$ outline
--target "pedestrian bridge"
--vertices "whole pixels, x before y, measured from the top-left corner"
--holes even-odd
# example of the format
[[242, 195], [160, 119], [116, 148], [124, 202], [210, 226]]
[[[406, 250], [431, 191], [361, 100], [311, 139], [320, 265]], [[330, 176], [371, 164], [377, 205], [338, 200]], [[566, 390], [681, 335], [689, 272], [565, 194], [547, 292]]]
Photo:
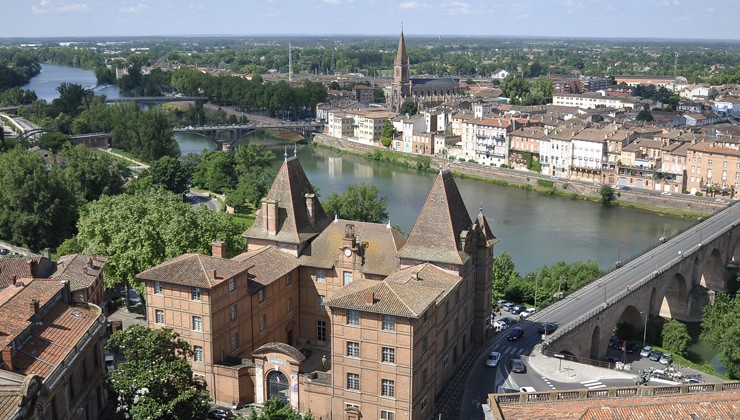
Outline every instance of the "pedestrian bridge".
[[560, 327], [555, 333], [545, 339], [544, 349], [585, 358], [600, 359], [605, 356], [610, 337], [618, 324], [625, 323], [632, 326], [635, 338], [642, 337], [650, 318], [659, 316], [689, 322], [701, 321], [703, 307], [711, 301], [716, 292], [734, 289], [740, 256], [740, 205], [736, 203], [642, 254], [565, 299], [550, 306], [541, 313], [541, 320], [546, 321], [548, 313], [566, 310], [572, 314], [581, 313], [576, 319]]

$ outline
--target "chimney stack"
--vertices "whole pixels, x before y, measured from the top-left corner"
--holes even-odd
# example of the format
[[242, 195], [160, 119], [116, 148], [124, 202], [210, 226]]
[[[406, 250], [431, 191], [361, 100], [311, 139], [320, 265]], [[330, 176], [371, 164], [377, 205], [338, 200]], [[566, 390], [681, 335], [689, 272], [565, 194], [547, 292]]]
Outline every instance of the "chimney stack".
[[42, 252], [42, 257], [43, 257], [47, 259], [51, 259], [50, 248], [44, 248]]
[[313, 227], [315, 223], [315, 200], [316, 196], [312, 193], [307, 193], [305, 194], [307, 214], [309, 222]]
[[92, 268], [93, 266], [93, 260], [92, 258], [88, 258], [87, 262], [87, 266], [85, 267]]
[[13, 286], [16, 286], [17, 282], [17, 275], [13, 275], [12, 278], [12, 282]]
[[374, 293], [372, 292], [368, 292], [364, 294], [365, 302], [367, 305], [371, 305], [374, 304]]
[[218, 278], [217, 275], [217, 270], [214, 269], [213, 272], [212, 280], [216, 280]]
[[33, 314], [33, 318], [34, 322], [38, 321], [39, 303], [40, 302], [36, 299], [35, 299], [30, 302], [29, 307]]
[[227, 246], [225, 242], [221, 241], [214, 241], [212, 244], [212, 256], [214, 257], [223, 259], [227, 257]]
[[8, 346], [4, 348], [3, 348], [1, 352], [2, 360], [3, 365], [5, 366], [5, 370], [12, 371], [13, 371], [12, 354], [12, 347]]
[[278, 210], [277, 201], [272, 199], [264, 198], [262, 201], [261, 211], [262, 215], [262, 228], [267, 231], [268, 235], [277, 235], [278, 215]]

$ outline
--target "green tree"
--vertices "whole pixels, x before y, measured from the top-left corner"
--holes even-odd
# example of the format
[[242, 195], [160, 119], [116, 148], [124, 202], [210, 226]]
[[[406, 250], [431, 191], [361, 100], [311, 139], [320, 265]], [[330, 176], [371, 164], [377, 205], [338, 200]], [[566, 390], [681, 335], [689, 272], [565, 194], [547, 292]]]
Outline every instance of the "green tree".
[[516, 270], [515, 263], [508, 252], [505, 251], [498, 255], [494, 256], [493, 264], [492, 283], [492, 293], [491, 297], [493, 306], [496, 307], [496, 302], [504, 297], [507, 287], [511, 282], [513, 280], [519, 278], [519, 274]]
[[346, 191], [341, 194], [333, 193], [329, 194], [324, 207], [327, 214], [332, 215], [336, 214], [341, 219], [380, 223], [388, 218], [387, 207], [387, 197], [378, 197], [379, 191], [378, 186], [374, 184], [351, 184], [346, 187]]
[[720, 358], [727, 370], [728, 376], [732, 379], [740, 379], [740, 346], [738, 346], [738, 337], [740, 337], [740, 325], [737, 321], [740, 317], [740, 299], [737, 295], [733, 297], [725, 292], [717, 292], [713, 303], [705, 306], [702, 321], [702, 331], [700, 335], [701, 340], [718, 349], [720, 353]]
[[391, 145], [395, 132], [392, 122], [390, 120], [386, 120], [383, 127], [382, 134], [380, 140], [385, 147], [389, 147]]
[[234, 169], [238, 175], [244, 174], [255, 168], [268, 168], [276, 158], [275, 153], [263, 146], [256, 143], [250, 143], [245, 146], [239, 146], [234, 149]]
[[188, 189], [188, 182], [189, 176], [182, 164], [178, 159], [169, 156], [165, 156], [152, 163], [148, 171], [140, 176], [151, 177], [151, 185], [160, 186], [169, 191], [175, 193], [182, 193]]
[[530, 86], [528, 82], [520, 76], [511, 74], [505, 78], [501, 85], [501, 88], [505, 97], [509, 98], [512, 103], [518, 103], [520, 99], [524, 98], [530, 91]]
[[274, 179], [275, 174], [266, 169], [256, 168], [239, 176], [237, 184], [235, 188], [227, 191], [226, 196], [226, 204], [235, 208], [237, 212], [242, 213], [248, 212], [248, 205], [253, 208], [257, 208], [261, 200], [265, 197]]
[[40, 147], [48, 150], [55, 154], [59, 152], [62, 148], [68, 145], [71, 145], [71, 141], [70, 136], [62, 133], [56, 132], [50, 132], [48, 133], [44, 133], [38, 141], [37, 144]]
[[67, 146], [61, 153], [65, 159], [65, 163], [62, 167], [62, 171], [71, 191], [77, 192], [82, 200], [86, 202], [93, 201], [104, 195], [115, 195], [123, 192], [124, 183], [131, 173], [128, 167], [122, 162], [115, 163], [108, 154], [102, 154], [94, 150], [81, 145], [73, 146]]
[[107, 383], [110, 390], [115, 394], [117, 406], [115, 412], [118, 418], [145, 419], [178, 419], [187, 420], [203, 418], [210, 406], [210, 396], [204, 385], [195, 379], [187, 357], [192, 357], [193, 351], [188, 342], [180, 338], [178, 334], [169, 328], [152, 329], [139, 325], [135, 325], [116, 333], [106, 343], [106, 348], [122, 352], [125, 361], [119, 363], [110, 374]]
[[304, 415], [286, 403], [276, 398], [272, 398], [267, 400], [259, 411], [252, 411], [246, 420], [313, 420], [314, 418], [310, 412]]
[[385, 94], [382, 87], [375, 87], [373, 92], [374, 94], [373, 102], [378, 103], [385, 103]]
[[241, 230], [232, 221], [230, 215], [211, 211], [203, 207], [192, 209], [189, 204], [182, 202], [181, 196], [161, 189], [152, 188], [115, 196], [105, 196], [84, 206], [77, 224], [78, 230], [77, 241], [86, 252], [110, 256], [105, 268], [106, 287], [111, 288], [120, 285], [134, 285], [139, 295], [144, 293], [143, 285], [135, 278], [136, 274], [163, 262], [189, 252], [209, 254], [212, 242], [216, 240], [226, 241], [228, 249], [235, 254], [241, 247]]
[[552, 81], [549, 77], [538, 77], [532, 84], [530, 88], [530, 93], [532, 97], [535, 104], [543, 104], [552, 102], [552, 97], [554, 93], [554, 89]]
[[666, 323], [663, 327], [661, 335], [662, 337], [662, 346], [675, 354], [686, 356], [687, 352], [692, 340], [684, 324], [676, 320], [673, 319]]
[[201, 188], [218, 193], [222, 193], [234, 187], [236, 182], [236, 174], [234, 168], [234, 155], [230, 153], [226, 153], [219, 151], [212, 151], [203, 155], [197, 167], [193, 176], [193, 184]]
[[636, 117], [636, 121], [640, 121], [649, 122], [654, 120], [652, 115], [650, 111], [646, 110], [643, 110], [639, 111]]
[[57, 89], [60, 96], [52, 101], [52, 106], [58, 114], [65, 114], [75, 118], [94, 98], [94, 93], [91, 89], [87, 89], [78, 84], [67, 83], [65, 82], [60, 85]]
[[402, 104], [400, 108], [400, 113], [403, 114], [407, 114], [410, 116], [415, 115], [418, 111], [418, 109], [416, 105], [412, 100], [408, 99], [406, 99]]
[[611, 185], [605, 184], [601, 186], [599, 191], [601, 204], [608, 204], [615, 200], [616, 197], [614, 189]]
[[27, 246], [34, 251], [49, 247], [55, 247], [70, 235], [77, 213], [77, 202], [74, 192], [70, 190], [61, 171], [56, 167], [47, 169], [41, 157], [20, 147], [17, 147], [0, 155], [0, 236], [13, 243]]

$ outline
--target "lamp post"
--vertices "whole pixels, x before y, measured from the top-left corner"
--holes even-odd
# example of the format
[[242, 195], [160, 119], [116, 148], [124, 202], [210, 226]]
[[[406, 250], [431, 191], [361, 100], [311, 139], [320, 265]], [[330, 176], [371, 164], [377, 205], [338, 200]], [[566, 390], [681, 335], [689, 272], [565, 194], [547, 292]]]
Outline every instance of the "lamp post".
[[645, 316], [644, 322], [643, 341], [643, 348], [645, 347], [646, 343], [646, 331], [647, 319], [649, 315], [649, 311], [642, 311], [640, 312], [641, 316], [644, 312]]

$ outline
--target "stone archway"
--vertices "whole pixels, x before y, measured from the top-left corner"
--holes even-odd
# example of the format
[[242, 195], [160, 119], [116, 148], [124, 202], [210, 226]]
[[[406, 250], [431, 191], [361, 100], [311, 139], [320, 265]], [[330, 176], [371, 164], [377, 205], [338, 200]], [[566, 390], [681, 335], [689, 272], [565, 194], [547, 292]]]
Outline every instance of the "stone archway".
[[725, 270], [720, 251], [717, 248], [713, 249], [704, 265], [704, 268], [700, 280], [700, 285], [714, 291], [726, 291], [725, 278]]
[[591, 338], [590, 355], [589, 357], [594, 360], [599, 359], [600, 355], [600, 351], [601, 333], [600, 328], [597, 324], [593, 330]]
[[267, 399], [273, 398], [277, 398], [285, 403], [289, 403], [289, 383], [286, 375], [278, 370], [274, 370], [268, 373], [266, 381], [267, 389]]
[[660, 312], [661, 305], [662, 303], [661, 298], [656, 287], [653, 287], [651, 293], [649, 303], [648, 312], [648, 316], [654, 316]]
[[618, 333], [621, 339], [634, 340], [642, 337], [643, 323], [643, 314], [640, 313], [639, 309], [632, 305], [630, 305], [625, 308], [615, 324], [614, 325], [615, 329], [619, 330], [618, 326], [621, 324], [626, 324], [632, 327], [629, 333], [630, 334]]
[[668, 283], [660, 308], [659, 316], [667, 318], [682, 320], [686, 318], [688, 310], [688, 305], [689, 297], [685, 278], [678, 272]]

